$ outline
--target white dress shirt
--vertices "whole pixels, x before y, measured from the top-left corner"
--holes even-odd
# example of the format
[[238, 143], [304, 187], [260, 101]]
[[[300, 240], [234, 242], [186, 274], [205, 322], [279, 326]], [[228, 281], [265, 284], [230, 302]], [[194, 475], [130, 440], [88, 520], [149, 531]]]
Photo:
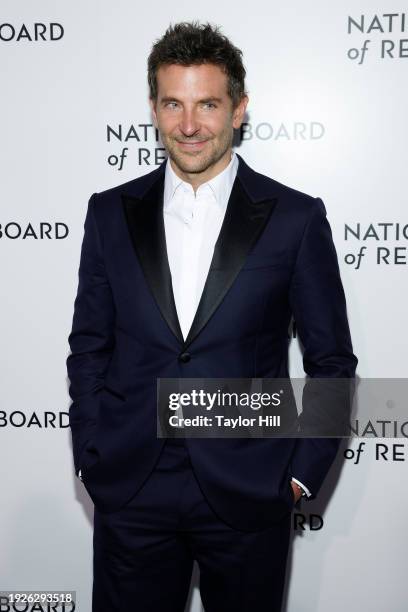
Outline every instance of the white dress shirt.
[[[214, 249], [221, 227], [238, 168], [238, 157], [232, 150], [231, 160], [224, 170], [208, 181], [200, 185], [195, 192], [191, 184], [184, 181], [175, 173], [168, 158], [166, 163], [163, 202], [163, 211], [167, 253], [172, 280], [173, 291], [178, 318], [184, 339], [186, 339], [195, 315], [210, 267]], [[307, 496], [311, 495], [308, 489], [296, 479], [292, 478], [305, 492]]]

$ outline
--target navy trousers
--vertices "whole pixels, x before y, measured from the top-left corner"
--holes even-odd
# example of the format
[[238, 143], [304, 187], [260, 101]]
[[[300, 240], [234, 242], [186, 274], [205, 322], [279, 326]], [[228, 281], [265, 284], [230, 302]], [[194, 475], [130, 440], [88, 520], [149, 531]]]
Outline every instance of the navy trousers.
[[198, 562], [200, 573], [200, 593], [205, 612], [280, 612], [282, 601], [291, 522], [291, 512], [267, 529], [255, 532], [239, 531], [224, 523], [214, 512], [203, 495], [191, 465], [188, 452], [182, 440], [168, 440], [152, 473], [137, 494], [121, 510], [108, 514], [101, 514], [94, 509], [94, 574], [92, 604], [92, 612], [183, 612], [188, 596], [194, 559]]

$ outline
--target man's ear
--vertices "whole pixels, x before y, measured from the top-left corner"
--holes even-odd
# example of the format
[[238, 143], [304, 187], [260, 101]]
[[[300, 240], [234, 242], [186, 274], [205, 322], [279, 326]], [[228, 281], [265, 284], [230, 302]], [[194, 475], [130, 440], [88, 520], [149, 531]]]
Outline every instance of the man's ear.
[[150, 105], [154, 123], [156, 128], [158, 127], [156, 109], [156, 100], [154, 100], [151, 98], [149, 98], [149, 105]]
[[244, 95], [241, 99], [239, 103], [233, 111], [233, 129], [239, 129], [244, 119], [246, 109], [249, 99], [247, 95]]

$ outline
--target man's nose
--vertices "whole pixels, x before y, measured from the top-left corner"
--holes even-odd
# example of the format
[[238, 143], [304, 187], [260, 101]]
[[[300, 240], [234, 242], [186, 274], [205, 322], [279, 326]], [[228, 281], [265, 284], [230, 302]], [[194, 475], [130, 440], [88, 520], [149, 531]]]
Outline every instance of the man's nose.
[[200, 129], [200, 125], [193, 110], [187, 110], [185, 109], [182, 116], [181, 121], [179, 126], [182, 133], [187, 136], [190, 136], [196, 133]]

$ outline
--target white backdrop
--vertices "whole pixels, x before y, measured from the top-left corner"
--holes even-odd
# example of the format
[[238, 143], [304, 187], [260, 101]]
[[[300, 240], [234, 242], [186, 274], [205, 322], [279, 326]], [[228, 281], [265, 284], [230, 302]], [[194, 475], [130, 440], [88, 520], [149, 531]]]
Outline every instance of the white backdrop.
[[[348, 306], [349, 320], [360, 377], [406, 377], [407, 238], [395, 239], [393, 224], [385, 238], [378, 223], [407, 224], [406, 180], [408, 17], [404, 22], [404, 4], [398, 0], [291, 3], [257, 0], [240, 5], [207, 0], [203, 10], [188, 1], [141, 3], [129, 0], [37, 1], [2, 0], [0, 18], [1, 104], [1, 181], [0, 240], [2, 271], [0, 454], [0, 590], [76, 589], [79, 612], [91, 611], [93, 505], [74, 473], [67, 413], [69, 401], [65, 368], [86, 206], [89, 195], [151, 171], [162, 146], [156, 139], [147, 102], [146, 59], [154, 40], [162, 35], [170, 22], [195, 19], [217, 23], [243, 52], [250, 100], [243, 141], [236, 149], [252, 167], [286, 184], [324, 200], [337, 249]], [[406, 470], [407, 446], [402, 439], [367, 440], [357, 464], [357, 439], [340, 454], [316, 501], [305, 503], [294, 516], [293, 543], [288, 564], [286, 612], [406, 611], [405, 580], [407, 501]], [[291, 345], [291, 374], [302, 376], [301, 356], [296, 340]], [[188, 610], [194, 612], [202, 610], [197, 589], [193, 585]], [[388, 460], [374, 458], [377, 442], [388, 444]], [[378, 247], [390, 249], [388, 263], [376, 260]], [[35, 40], [35, 23], [45, 23], [44, 40]], [[360, 223], [360, 240], [345, 232], [346, 224], [356, 233]], [[390, 455], [394, 444], [398, 444], [399, 459]]]

